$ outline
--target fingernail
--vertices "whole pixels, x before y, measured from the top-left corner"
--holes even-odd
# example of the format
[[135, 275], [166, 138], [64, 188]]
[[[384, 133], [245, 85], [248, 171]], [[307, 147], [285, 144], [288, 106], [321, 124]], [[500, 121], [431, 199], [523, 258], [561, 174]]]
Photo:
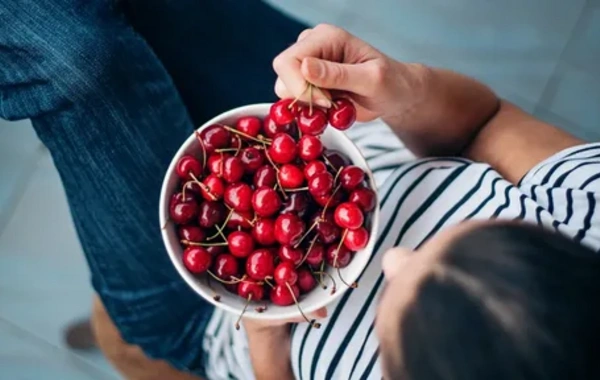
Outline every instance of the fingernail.
[[332, 104], [331, 103], [328, 99], [323, 98], [319, 98], [315, 100], [315, 104], [321, 107], [326, 108], [331, 108]]

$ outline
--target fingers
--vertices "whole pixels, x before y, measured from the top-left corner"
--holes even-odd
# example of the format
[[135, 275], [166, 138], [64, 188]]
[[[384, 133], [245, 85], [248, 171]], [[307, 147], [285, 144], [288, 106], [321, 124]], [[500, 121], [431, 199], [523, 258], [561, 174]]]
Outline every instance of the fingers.
[[298, 42], [302, 40], [308, 36], [311, 32], [312, 30], [313, 29], [309, 28], [307, 29], [306, 29], [300, 33], [297, 39], [297, 43]]
[[301, 73], [307, 81], [321, 88], [341, 90], [362, 94], [369, 85], [369, 68], [368, 64], [349, 64], [337, 63], [316, 58], [308, 57], [303, 60], [301, 64]]
[[[327, 317], [328, 313], [327, 314], [327, 310], [324, 306], [323, 308], [317, 310], [313, 312], [306, 316], [310, 319], [322, 319]], [[293, 319], [288, 322], [292, 323], [305, 323], [306, 321], [303, 317], [299, 317]]]

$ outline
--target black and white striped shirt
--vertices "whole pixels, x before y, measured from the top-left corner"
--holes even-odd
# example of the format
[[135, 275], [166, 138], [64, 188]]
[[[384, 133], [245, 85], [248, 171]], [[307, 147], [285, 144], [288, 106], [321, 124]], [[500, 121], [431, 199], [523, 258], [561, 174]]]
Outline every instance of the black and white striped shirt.
[[[511, 184], [487, 164], [473, 162], [460, 158], [446, 158], [416, 159], [398, 140], [388, 127], [380, 123], [368, 123], [353, 127], [348, 133], [362, 151], [375, 175], [380, 198], [381, 212], [380, 229], [371, 261], [361, 277], [358, 289], [346, 292], [336, 303], [328, 308], [328, 318], [322, 321], [321, 330], [310, 329], [304, 324], [296, 326], [292, 333], [291, 359], [296, 378], [303, 380], [321, 379], [326, 380], [336, 379], [351, 380], [382, 378], [379, 360], [378, 343], [374, 329], [376, 307], [384, 282], [381, 265], [382, 254], [391, 247], [398, 246], [416, 248], [425, 240], [443, 229], [469, 219], [520, 219], [554, 228], [597, 251], [600, 247], [600, 211], [596, 212], [596, 205], [600, 200], [600, 143], [583, 145], [562, 151], [534, 167], [517, 185]], [[249, 357], [246, 337], [234, 329], [234, 317], [222, 311], [216, 310], [207, 329], [204, 347], [207, 354], [207, 373], [210, 379], [254, 379]]]

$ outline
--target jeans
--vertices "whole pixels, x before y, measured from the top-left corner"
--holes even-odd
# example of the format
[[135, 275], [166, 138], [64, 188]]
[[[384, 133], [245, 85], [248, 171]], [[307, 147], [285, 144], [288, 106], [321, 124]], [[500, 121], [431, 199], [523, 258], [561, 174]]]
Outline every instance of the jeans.
[[75, 225], [91, 271], [91, 282], [126, 342], [141, 346], [148, 356], [166, 360], [178, 368], [203, 374], [202, 341], [205, 327], [213, 308], [202, 300], [179, 278], [164, 250], [157, 218], [159, 192], [163, 176], [173, 154], [195, 126], [225, 110], [239, 105], [272, 100], [275, 75], [271, 69], [271, 58], [292, 43], [304, 27], [257, 0], [121, 0], [0, 0], [0, 117], [11, 120], [30, 118], [37, 134], [50, 151], [63, 183]]

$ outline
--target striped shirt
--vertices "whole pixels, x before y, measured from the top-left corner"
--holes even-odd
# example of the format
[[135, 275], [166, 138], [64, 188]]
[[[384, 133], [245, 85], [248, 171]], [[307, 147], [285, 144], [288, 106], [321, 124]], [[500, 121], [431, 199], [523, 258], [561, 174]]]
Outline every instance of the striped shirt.
[[[401, 246], [413, 249], [443, 229], [469, 219], [520, 219], [555, 229], [598, 251], [600, 247], [600, 211], [596, 212], [596, 205], [600, 200], [600, 143], [583, 145], [559, 152], [530, 170], [518, 185], [511, 184], [487, 164], [474, 162], [461, 158], [443, 158], [415, 159], [386, 125], [376, 122], [358, 125], [347, 133], [361, 149], [375, 175], [380, 199], [381, 214], [380, 229], [371, 261], [359, 280], [359, 288], [347, 292], [333, 305], [328, 308], [328, 318], [322, 321], [321, 329], [309, 329], [306, 324], [296, 325], [292, 331], [291, 361], [296, 378], [303, 380], [324, 379], [362, 380], [382, 378], [377, 340], [374, 329], [376, 307], [384, 282], [381, 265], [382, 254], [391, 247]], [[210, 379], [254, 379], [245, 335], [233, 329], [235, 317], [217, 309], [207, 327], [204, 346], [207, 357], [207, 373]]]

